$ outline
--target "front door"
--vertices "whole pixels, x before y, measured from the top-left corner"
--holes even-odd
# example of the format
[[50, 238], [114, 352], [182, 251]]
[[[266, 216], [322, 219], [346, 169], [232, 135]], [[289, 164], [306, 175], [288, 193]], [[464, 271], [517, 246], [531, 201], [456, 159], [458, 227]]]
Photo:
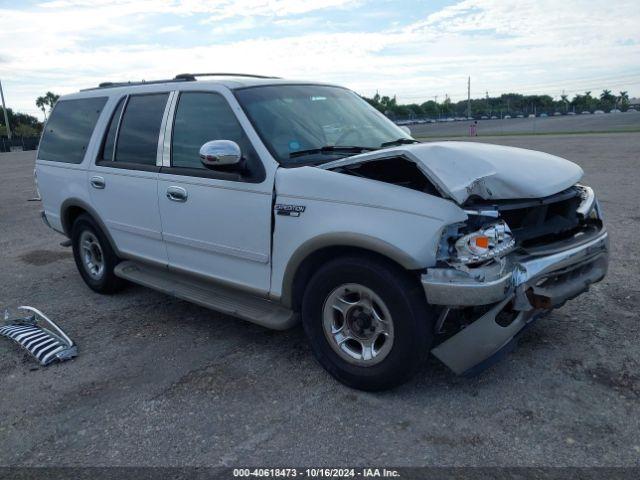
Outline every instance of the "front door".
[[[238, 119], [222, 94], [213, 92], [181, 92], [177, 100], [172, 128], [168, 126], [165, 141], [165, 150], [170, 145], [170, 166], [163, 166], [159, 174], [158, 193], [163, 235], [171, 268], [198, 274], [207, 278], [262, 294], [268, 293], [270, 281], [271, 220], [273, 184], [273, 176], [266, 174], [264, 166]], [[214, 140], [232, 140], [239, 145], [243, 155], [241, 166], [219, 167], [215, 169], [206, 168], [200, 161], [199, 150], [204, 143]]]
[[114, 111], [98, 157], [88, 176], [93, 206], [109, 231], [119, 251], [126, 256], [166, 265], [167, 255], [161, 234], [160, 216], [157, 199], [157, 180], [160, 167], [157, 165], [159, 137], [169, 94], [164, 92], [125, 96], [120, 99]]

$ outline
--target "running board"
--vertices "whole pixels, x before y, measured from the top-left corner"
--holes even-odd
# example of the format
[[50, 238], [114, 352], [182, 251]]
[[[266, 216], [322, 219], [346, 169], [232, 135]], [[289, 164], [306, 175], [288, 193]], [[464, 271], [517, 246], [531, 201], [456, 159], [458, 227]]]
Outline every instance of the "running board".
[[290, 328], [296, 324], [296, 318], [293, 311], [270, 301], [247, 293], [226, 287], [222, 287], [206, 281], [176, 273], [167, 268], [157, 267], [130, 261], [124, 261], [115, 266], [114, 273], [119, 277], [130, 281], [222, 313], [229, 314], [271, 329], [282, 330]]

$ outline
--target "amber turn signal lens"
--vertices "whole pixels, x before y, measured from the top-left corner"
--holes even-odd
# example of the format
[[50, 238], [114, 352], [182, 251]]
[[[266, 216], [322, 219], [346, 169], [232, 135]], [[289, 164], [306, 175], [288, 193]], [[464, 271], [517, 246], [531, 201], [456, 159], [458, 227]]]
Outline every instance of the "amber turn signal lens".
[[488, 248], [489, 246], [489, 238], [486, 236], [479, 236], [475, 238], [475, 243], [477, 247], [484, 248]]

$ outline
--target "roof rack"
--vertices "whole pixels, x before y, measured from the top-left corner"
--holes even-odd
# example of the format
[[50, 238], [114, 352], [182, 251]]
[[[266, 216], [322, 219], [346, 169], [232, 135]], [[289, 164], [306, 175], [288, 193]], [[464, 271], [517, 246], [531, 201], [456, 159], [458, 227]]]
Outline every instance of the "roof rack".
[[185, 73], [176, 75], [175, 80], [187, 80], [191, 81], [196, 80], [196, 77], [202, 77], [209, 76], [207, 77], [218, 76], [223, 76], [246, 77], [250, 78], [273, 79], [281, 78], [280, 77], [257, 75], [253, 74], [233, 73]]
[[143, 80], [141, 81], [113, 82], [103, 82], [98, 85], [99, 86], [80, 90], [83, 91], [87, 91], [105, 88], [155, 84], [166, 83], [190, 81], [196, 81], [197, 77], [231, 76], [238, 77], [258, 78], [265, 79], [277, 79], [281, 77], [236, 73], [183, 73], [177, 75], [172, 79], [164, 79], [148, 81]]
[[80, 90], [82, 91], [87, 91], [100, 89], [105, 88], [111, 88], [128, 86], [145, 85], [167, 83], [188, 81], [188, 79], [180, 78], [181, 79], [175, 78], [171, 79], [164, 79], [148, 81], [143, 80], [141, 81], [112, 82], [104, 82], [100, 83], [97, 87], [93, 87]]

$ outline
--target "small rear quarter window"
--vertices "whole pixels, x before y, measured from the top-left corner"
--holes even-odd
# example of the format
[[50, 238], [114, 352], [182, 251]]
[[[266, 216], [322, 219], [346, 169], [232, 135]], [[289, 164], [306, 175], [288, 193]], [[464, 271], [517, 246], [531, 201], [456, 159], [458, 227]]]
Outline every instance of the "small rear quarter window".
[[91, 98], [58, 101], [46, 125], [41, 141], [38, 154], [38, 159], [45, 160], [79, 164], [84, 158], [91, 136], [101, 112], [107, 100], [107, 97], [95, 97]]

